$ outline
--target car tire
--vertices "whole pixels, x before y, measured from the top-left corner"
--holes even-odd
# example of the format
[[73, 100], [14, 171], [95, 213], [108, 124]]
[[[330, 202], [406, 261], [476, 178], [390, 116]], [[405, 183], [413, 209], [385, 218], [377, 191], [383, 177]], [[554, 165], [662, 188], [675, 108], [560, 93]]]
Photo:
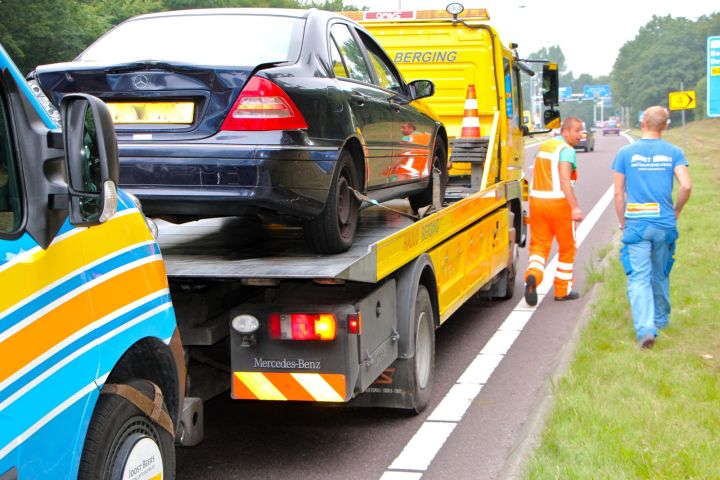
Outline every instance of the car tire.
[[416, 298], [413, 323], [414, 345], [413, 355], [410, 360], [412, 367], [412, 401], [413, 407], [407, 410], [412, 414], [418, 414], [425, 410], [429, 403], [434, 375], [435, 347], [435, 330], [434, 313], [429, 292], [424, 285], [419, 285]]
[[349, 152], [343, 150], [338, 161], [326, 204], [320, 215], [305, 222], [304, 227], [305, 240], [311, 250], [317, 253], [340, 253], [349, 249], [354, 239], [357, 228], [360, 203], [352, 191], [359, 189], [358, 175]]
[[[78, 473], [78, 480], [114, 480], [120, 478], [129, 478], [131, 469], [141, 468], [131, 476], [134, 478], [141, 474], [151, 479], [156, 477], [171, 480], [175, 478], [175, 455], [173, 435], [132, 402], [118, 393], [103, 393], [99, 396], [86, 436]], [[130, 380], [127, 385], [144, 395], [150, 402], [154, 402], [155, 394], [160, 390], [152, 383], [145, 380]], [[161, 410], [167, 415], [167, 407], [163, 401]], [[143, 466], [143, 460], [148, 462]]]
[[432, 166], [430, 170], [430, 178], [427, 187], [419, 193], [408, 196], [411, 208], [416, 212], [421, 208], [432, 204], [433, 200], [433, 171], [436, 167], [441, 171], [440, 178], [441, 182], [440, 189], [440, 196], [443, 200], [448, 180], [447, 157], [447, 150], [444, 144], [438, 139], [433, 155]]

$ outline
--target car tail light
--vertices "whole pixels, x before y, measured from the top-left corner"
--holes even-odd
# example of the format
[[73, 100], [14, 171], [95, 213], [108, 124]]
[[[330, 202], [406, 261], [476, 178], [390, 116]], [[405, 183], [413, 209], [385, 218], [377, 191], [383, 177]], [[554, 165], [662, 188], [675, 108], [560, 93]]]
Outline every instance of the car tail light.
[[230, 113], [221, 126], [221, 130], [252, 131], [286, 130], [307, 129], [307, 123], [295, 105], [285, 92], [277, 85], [269, 80], [255, 76], [250, 79], [239, 95]]
[[269, 316], [269, 329], [270, 337], [274, 339], [287, 340], [313, 340], [330, 341], [336, 339], [336, 319], [334, 314], [328, 313], [274, 313]]

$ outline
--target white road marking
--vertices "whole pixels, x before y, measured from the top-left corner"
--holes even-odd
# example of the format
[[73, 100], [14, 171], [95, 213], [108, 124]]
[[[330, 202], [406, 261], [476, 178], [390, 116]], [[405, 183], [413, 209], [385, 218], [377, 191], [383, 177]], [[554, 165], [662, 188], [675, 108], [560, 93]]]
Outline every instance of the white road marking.
[[[558, 259], [556, 254], [546, 267], [543, 281], [538, 287], [538, 304], [532, 308], [522, 299], [463, 373], [398, 456], [383, 474], [380, 480], [419, 480], [456, 426], [511, 347], [514, 342], [552, 287], [553, 279]], [[593, 208], [576, 230], [576, 243], [578, 248], [610, 204], [613, 197], [613, 187], [611, 186]]]

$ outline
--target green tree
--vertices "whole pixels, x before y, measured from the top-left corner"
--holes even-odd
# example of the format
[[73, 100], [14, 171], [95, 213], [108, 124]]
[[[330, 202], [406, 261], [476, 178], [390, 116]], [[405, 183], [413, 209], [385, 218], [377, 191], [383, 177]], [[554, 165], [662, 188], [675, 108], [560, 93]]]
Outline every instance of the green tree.
[[39, 64], [71, 60], [93, 39], [93, 35], [88, 31], [88, 27], [97, 23], [90, 14], [86, 4], [74, 1], [36, 0], [1, 0], [0, 5], [0, 38], [5, 48], [23, 73], [27, 73]]
[[[680, 18], [654, 16], [647, 24], [640, 29], [636, 37], [621, 48], [611, 74], [614, 107], [629, 106], [632, 111], [639, 111], [652, 105], [667, 105], [667, 96], [669, 92], [679, 90], [682, 84], [685, 89], [693, 89], [705, 74], [705, 45], [707, 34], [720, 32], [720, 12], [712, 15], [701, 17], [696, 21]], [[673, 112], [673, 121], [675, 125], [680, 125], [679, 112]]]

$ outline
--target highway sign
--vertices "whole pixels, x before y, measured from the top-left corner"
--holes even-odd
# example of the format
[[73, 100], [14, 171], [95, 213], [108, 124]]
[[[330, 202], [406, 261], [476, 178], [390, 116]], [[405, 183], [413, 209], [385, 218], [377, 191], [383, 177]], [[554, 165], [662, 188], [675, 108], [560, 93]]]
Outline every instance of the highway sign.
[[561, 86], [558, 90], [559, 90], [559, 95], [560, 99], [562, 99], [566, 100], [571, 98], [572, 94], [572, 87], [565, 87]]
[[695, 91], [679, 91], [675, 92], [670, 92], [668, 95], [668, 102], [670, 110], [679, 110], [692, 109], [696, 108], [696, 98]]
[[608, 98], [611, 96], [610, 85], [584, 85], [583, 88], [583, 94], [586, 99], [599, 98]]
[[707, 112], [709, 117], [720, 117], [720, 36], [712, 36], [707, 38]]

